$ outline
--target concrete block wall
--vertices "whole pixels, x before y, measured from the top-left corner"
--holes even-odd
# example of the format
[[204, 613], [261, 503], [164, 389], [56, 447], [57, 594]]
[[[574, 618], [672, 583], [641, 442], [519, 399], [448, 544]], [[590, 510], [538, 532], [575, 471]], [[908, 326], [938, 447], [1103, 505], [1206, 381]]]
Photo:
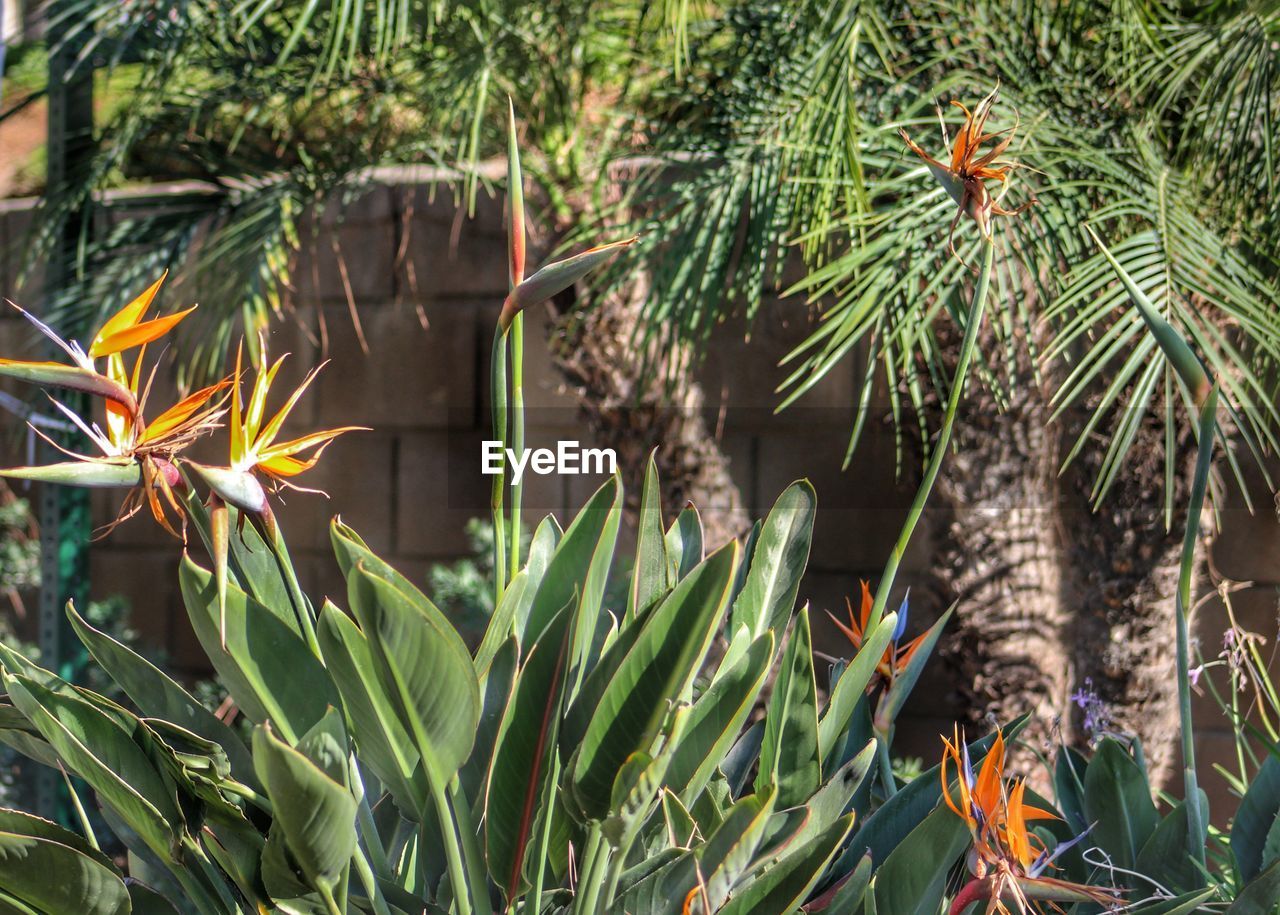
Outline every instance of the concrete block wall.
[[[480, 442], [489, 436], [485, 395], [493, 325], [507, 285], [501, 202], [480, 195], [475, 219], [465, 218], [449, 194], [413, 183], [377, 187], [341, 205], [311, 217], [293, 272], [292, 315], [273, 326], [268, 342], [273, 354], [292, 354], [277, 384], [281, 396], [323, 360], [327, 362], [288, 425], [293, 433], [344, 425], [371, 427], [338, 439], [316, 469], [298, 481], [330, 496], [285, 492], [279, 514], [307, 593], [344, 603], [344, 589], [329, 548], [327, 521], [338, 513], [412, 580], [424, 583], [430, 564], [455, 560], [467, 550], [463, 530], [469, 518], [487, 515], [489, 480], [480, 474]], [[788, 374], [777, 363], [812, 327], [803, 303], [770, 302], [745, 344], [740, 327], [723, 327], [714, 337], [700, 373], [712, 425], [719, 427], [732, 474], [753, 516], [763, 516], [788, 482], [807, 475], [819, 492], [819, 512], [812, 559], [799, 599], [811, 603], [816, 647], [830, 654], [844, 654], [845, 644], [823, 611], [842, 612], [846, 595], [856, 599], [859, 578], [877, 578], [915, 490], [909, 473], [899, 480], [892, 429], [871, 421], [848, 472], [841, 470], [862, 368], [847, 359], [792, 410], [775, 416], [776, 387]], [[123, 595], [131, 603], [134, 625], [185, 674], [203, 675], [208, 666], [190, 630], [176, 585], [175, 566], [181, 547], [145, 518], [137, 518], [92, 546], [92, 590], [95, 596]], [[1274, 638], [1280, 573], [1280, 527], [1259, 480], [1255, 515], [1233, 501], [1222, 513], [1224, 528], [1212, 555], [1223, 573], [1254, 584], [1233, 596], [1237, 613], [1246, 626]], [[526, 370], [530, 446], [591, 439], [544, 346], [547, 318], [535, 311], [528, 322]], [[932, 757], [938, 730], [957, 715], [941, 665], [934, 665], [930, 681], [922, 685], [901, 730], [911, 751]], [[38, 277], [19, 290], [16, 275], [31, 202], [0, 202], [0, 290], [24, 302], [38, 299]], [[532, 476], [525, 487], [528, 519], [554, 512], [565, 523], [602, 480]], [[913, 588], [913, 632], [928, 624], [935, 613], [926, 586], [932, 552], [928, 512], [900, 571], [900, 583]], [[1230, 759], [1230, 740], [1214, 705], [1202, 699], [1201, 754], [1209, 761]], [[19, 320], [0, 313], [0, 352], [9, 353], [31, 336]], [[1207, 647], [1220, 644], [1223, 613], [1212, 601], [1201, 612], [1200, 638]], [[0, 423], [6, 463], [22, 462], [22, 437], [11, 420]], [[111, 521], [117, 501], [109, 493], [93, 495], [97, 523]]]

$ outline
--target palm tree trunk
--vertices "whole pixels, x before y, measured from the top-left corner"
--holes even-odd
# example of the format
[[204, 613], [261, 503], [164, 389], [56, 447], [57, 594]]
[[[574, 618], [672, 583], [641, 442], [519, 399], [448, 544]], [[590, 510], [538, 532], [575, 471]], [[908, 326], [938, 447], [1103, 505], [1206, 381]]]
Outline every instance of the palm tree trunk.
[[[1034, 766], [1035, 753], [1049, 754], [1059, 741], [1082, 747], [1102, 730], [1140, 738], [1157, 785], [1172, 771], [1176, 755], [1177, 705], [1173, 665], [1173, 597], [1177, 579], [1182, 519], [1175, 515], [1172, 532], [1165, 531], [1163, 513], [1164, 481], [1159, 428], [1143, 428], [1133, 448], [1134, 459], [1096, 513], [1091, 510], [1090, 496], [1102, 450], [1088, 447], [1062, 476], [1058, 471], [1065, 450], [1080, 432], [1071, 421], [1049, 423], [1048, 379], [1010, 391], [1013, 400], [1000, 411], [989, 393], [975, 385], [957, 425], [955, 452], [950, 456], [937, 490], [945, 509], [936, 579], [945, 599], [960, 601], [947, 655], [957, 667], [964, 698], [975, 720], [1006, 722], [1023, 713], [1033, 713], [1016, 766], [1040, 781], [1045, 773]], [[1184, 473], [1175, 480], [1175, 505], [1182, 501], [1189, 477]]]
[[[728, 459], [713, 436], [704, 415], [705, 393], [694, 377], [694, 357], [686, 345], [640, 346], [642, 335], [637, 329], [649, 285], [641, 272], [622, 289], [583, 309], [561, 306], [552, 351], [558, 368], [576, 395], [597, 443], [615, 449], [621, 473], [629, 480], [641, 480], [649, 454], [655, 447], [665, 515], [669, 519], [691, 502], [696, 505], [702, 518], [705, 546], [710, 550], [746, 532], [750, 523], [739, 489], [730, 474]], [[633, 505], [638, 496], [638, 487], [632, 487], [628, 497]]]

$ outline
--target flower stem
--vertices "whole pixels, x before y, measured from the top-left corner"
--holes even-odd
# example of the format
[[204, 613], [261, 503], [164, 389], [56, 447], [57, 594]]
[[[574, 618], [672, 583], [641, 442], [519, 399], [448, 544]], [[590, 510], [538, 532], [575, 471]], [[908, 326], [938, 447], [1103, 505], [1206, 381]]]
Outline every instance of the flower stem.
[[1201, 873], [1205, 868], [1205, 825], [1201, 808], [1195, 760], [1195, 744], [1191, 702], [1189, 633], [1191, 604], [1191, 585], [1194, 572], [1196, 549], [1212, 459], [1218, 397], [1218, 389], [1215, 385], [1204, 399], [1199, 414], [1197, 459], [1188, 508], [1175, 609], [1177, 673], [1181, 742], [1184, 770], [1184, 790], [1187, 815], [1188, 846]]
[[[517, 455], [523, 453], [525, 438], [523, 372], [523, 352], [524, 348], [523, 313], [516, 315], [508, 332], [511, 355], [511, 411], [510, 420], [512, 448]], [[511, 488], [510, 576], [513, 580], [520, 570], [522, 484], [513, 478]]]
[[[492, 431], [494, 438], [505, 449], [507, 443], [507, 358], [506, 333], [499, 325], [495, 330], [491, 362]], [[505, 479], [505, 450], [497, 472], [493, 478], [491, 493], [491, 504], [494, 544], [493, 571], [495, 586], [495, 608], [499, 605], [506, 586], [507, 565], [505, 556], [506, 546], [504, 499]]]
[[988, 878], [975, 878], [964, 886], [954, 899], [949, 910], [949, 915], [960, 915], [970, 904], [989, 898], [990, 884]]
[[921, 517], [949, 447], [958, 408], [966, 382], [985, 308], [993, 266], [995, 245], [993, 239], [986, 239], [984, 244], [983, 263], [968, 313], [964, 334], [941, 427], [922, 481], [880, 580], [865, 630], [869, 632], [881, 621], [898, 570], [915, 528]]

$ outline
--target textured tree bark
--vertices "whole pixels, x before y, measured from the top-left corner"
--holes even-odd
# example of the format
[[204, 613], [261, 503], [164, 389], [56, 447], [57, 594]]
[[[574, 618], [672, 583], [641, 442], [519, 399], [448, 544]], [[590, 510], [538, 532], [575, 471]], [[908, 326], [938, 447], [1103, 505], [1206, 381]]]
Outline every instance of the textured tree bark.
[[[1023, 736], [1029, 750], [1049, 754], [1059, 741], [1083, 747], [1100, 728], [1140, 738], [1156, 785], [1172, 772], [1176, 760], [1177, 704], [1173, 665], [1173, 608], [1184, 514], [1175, 514], [1171, 532], [1164, 529], [1162, 430], [1153, 424], [1138, 433], [1129, 463], [1097, 512], [1091, 510], [1090, 496], [1106, 443], [1088, 446], [1060, 476], [1061, 460], [1079, 433], [1079, 422], [1069, 417], [1050, 423], [1049, 396], [1057, 380], [1042, 377], [1038, 384], [1024, 383], [1008, 392], [1012, 399], [999, 409], [990, 391], [971, 383], [937, 493], [944, 509], [936, 578], [944, 601], [960, 600], [946, 655], [957, 669], [963, 698], [975, 720], [1006, 722], [1029, 711], [1033, 717]], [[1015, 754], [1014, 765], [1037, 781], [1046, 778], [1032, 751]], [[1174, 505], [1185, 502], [1190, 465], [1175, 477]], [[1071, 700], [1078, 690], [1096, 695], [1097, 703], [1086, 709]], [[1191, 457], [1186, 438], [1177, 443], [1181, 458]]]

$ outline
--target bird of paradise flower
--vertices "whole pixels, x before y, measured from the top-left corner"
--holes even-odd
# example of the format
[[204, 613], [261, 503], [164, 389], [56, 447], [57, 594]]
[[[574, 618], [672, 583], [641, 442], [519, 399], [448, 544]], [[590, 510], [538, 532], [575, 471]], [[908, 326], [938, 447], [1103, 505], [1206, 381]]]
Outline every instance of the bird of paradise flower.
[[[1094, 902], [1103, 905], [1116, 905], [1120, 898], [1115, 890], [1078, 884], [1046, 875], [1062, 853], [1082, 840], [1088, 831], [1050, 848], [1027, 825], [1032, 822], [1060, 819], [1056, 814], [1026, 802], [1026, 780], [1003, 778], [1006, 745], [999, 731], [977, 774], [971, 765], [968, 748], [957, 729], [951, 741], [943, 737], [944, 751], [941, 766], [942, 793], [945, 803], [968, 827], [971, 843], [966, 861], [971, 877], [952, 900], [950, 915], [958, 915], [975, 902], [986, 901], [986, 915], [1043, 912], [1040, 903], [1046, 903], [1052, 913], [1065, 911], [1056, 903]], [[954, 796], [949, 773], [955, 767], [958, 798]]]
[[[991, 239], [991, 216], [1016, 216], [1035, 203], [1034, 197], [1011, 209], [1004, 208], [1001, 203], [1009, 188], [1011, 172], [1021, 166], [1015, 162], [1002, 158], [1016, 134], [1018, 123], [1004, 130], [984, 134], [986, 124], [999, 92], [998, 84], [971, 112], [963, 103], [952, 99], [951, 104], [964, 112], [965, 120], [952, 147], [940, 107], [938, 113], [944, 145], [951, 148], [950, 163], [943, 163], [929, 154], [909, 136], [905, 129], [899, 129], [900, 135], [911, 151], [923, 160], [934, 177], [955, 201], [958, 208], [948, 233], [948, 248], [960, 260], [954, 246], [954, 231], [961, 217], [966, 215], [973, 219], [984, 238]], [[999, 181], [1000, 190], [993, 196], [987, 185], [987, 181]], [[986, 153], [981, 152], [983, 144], [997, 141]]]

